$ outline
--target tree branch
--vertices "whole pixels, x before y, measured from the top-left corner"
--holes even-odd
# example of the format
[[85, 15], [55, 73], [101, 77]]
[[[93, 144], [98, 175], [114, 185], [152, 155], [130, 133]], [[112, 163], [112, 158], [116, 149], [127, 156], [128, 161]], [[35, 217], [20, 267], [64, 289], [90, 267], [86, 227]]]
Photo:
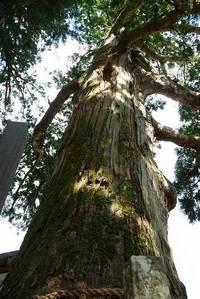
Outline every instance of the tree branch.
[[194, 3], [193, 7], [189, 11], [184, 9], [177, 9], [177, 8], [150, 21], [132, 31], [128, 32], [126, 32], [122, 34], [118, 44], [115, 49], [115, 50], [120, 51], [124, 51], [129, 45], [135, 41], [137, 41], [143, 39], [147, 36], [154, 33], [167, 31], [173, 29], [175, 23], [181, 18], [188, 15], [196, 14], [200, 12], [200, 3]]
[[123, 24], [127, 17], [131, 14], [133, 15], [139, 8], [144, 2], [144, 0], [143, 1], [139, 0], [137, 0], [132, 3], [128, 4], [125, 8], [123, 8], [115, 20], [113, 25], [111, 31], [114, 32], [120, 27], [122, 27]]
[[61, 108], [63, 104], [69, 97], [69, 96], [75, 92], [80, 89], [80, 79], [74, 79], [62, 88], [56, 97], [51, 103], [48, 109], [45, 114], [41, 120], [36, 126], [34, 130], [33, 135], [32, 143], [34, 151], [39, 158], [45, 157], [45, 153], [43, 147], [46, 131], [49, 125], [52, 121], [55, 116], [59, 111]]
[[169, 56], [161, 55], [157, 53], [150, 47], [145, 43], [142, 41], [139, 45], [140, 49], [144, 51], [147, 55], [151, 57], [155, 60], [157, 60], [161, 63], [170, 62], [174, 62], [179, 64], [180, 63], [187, 63], [191, 62], [191, 60], [182, 58], [180, 57], [173, 56]]
[[200, 151], [200, 136], [192, 136], [181, 134], [175, 131], [171, 128], [167, 126], [161, 126], [156, 120], [152, 118], [152, 122], [154, 129], [155, 136], [157, 139], [158, 140], [166, 141], [170, 141], [182, 147], [192, 148], [196, 150]]
[[177, 29], [179, 29], [185, 33], [193, 33], [200, 34], [200, 27], [195, 26], [188, 24], [178, 24], [174, 27]]
[[186, 87], [183, 86], [175, 82], [168, 77], [166, 76], [156, 75], [151, 72], [152, 73], [143, 72], [143, 78], [140, 84], [145, 86], [146, 92], [145, 96], [147, 96], [156, 93], [164, 95], [172, 99], [173, 100], [177, 101], [185, 106], [190, 108], [194, 110], [200, 110], [200, 93], [195, 92]]

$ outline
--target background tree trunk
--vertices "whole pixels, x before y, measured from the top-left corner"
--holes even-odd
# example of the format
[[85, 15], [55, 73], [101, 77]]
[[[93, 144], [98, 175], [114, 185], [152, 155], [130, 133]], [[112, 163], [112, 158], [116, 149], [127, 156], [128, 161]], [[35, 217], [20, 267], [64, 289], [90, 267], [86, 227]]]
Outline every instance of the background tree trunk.
[[130, 260], [131, 255], [144, 255], [163, 256], [165, 260], [166, 272], [170, 280], [172, 298], [184, 298], [183, 292], [174, 267], [167, 240], [167, 223], [168, 211], [171, 206], [167, 190], [167, 181], [157, 168], [153, 158], [152, 148], [154, 140], [153, 131], [144, 107], [142, 92], [139, 88], [141, 78], [138, 75], [137, 69], [140, 65], [132, 52], [116, 56], [108, 54], [108, 47], [104, 47], [97, 55], [85, 79], [82, 91], [76, 94], [74, 113], [65, 133], [62, 146], [56, 157], [51, 177], [48, 181], [43, 200], [26, 236], [19, 254], [5, 283], [2, 293], [3, 298], [9, 299], [18, 298], [22, 299], [32, 295], [46, 293], [61, 288], [72, 288], [76, 286], [77, 282], [84, 281], [91, 287], [122, 287], [123, 269]]

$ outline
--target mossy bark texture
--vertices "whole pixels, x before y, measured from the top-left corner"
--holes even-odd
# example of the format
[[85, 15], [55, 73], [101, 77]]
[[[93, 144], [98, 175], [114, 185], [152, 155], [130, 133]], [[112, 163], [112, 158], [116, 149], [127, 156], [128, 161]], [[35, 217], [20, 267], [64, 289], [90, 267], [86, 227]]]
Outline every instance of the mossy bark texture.
[[32, 294], [44, 294], [60, 288], [74, 288], [78, 282], [84, 281], [91, 287], [122, 287], [123, 275], [123, 270], [132, 255], [143, 255], [164, 256], [166, 272], [170, 280], [172, 298], [183, 298], [179, 281], [172, 261], [167, 239], [167, 220], [169, 208], [169, 200], [166, 193], [167, 183], [164, 177], [159, 171], [153, 159], [152, 147], [154, 142], [153, 130], [144, 106], [143, 91], [140, 86], [142, 79], [137, 70], [142, 65], [133, 53], [127, 52], [120, 55], [109, 54], [109, 47], [106, 46], [98, 52], [88, 73], [84, 80], [82, 92], [76, 93], [74, 113], [64, 135], [62, 146], [57, 154], [51, 177], [48, 181], [45, 193], [38, 211], [31, 224], [18, 256], [6, 281], [0, 298], [13, 299], [31, 298]]

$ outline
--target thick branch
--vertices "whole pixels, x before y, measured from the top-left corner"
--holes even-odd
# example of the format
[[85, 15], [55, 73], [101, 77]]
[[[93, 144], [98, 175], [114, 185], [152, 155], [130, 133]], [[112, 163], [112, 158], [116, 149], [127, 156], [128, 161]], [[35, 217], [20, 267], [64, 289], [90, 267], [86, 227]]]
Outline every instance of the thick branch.
[[139, 0], [137, 0], [132, 3], [128, 4], [125, 8], [123, 8], [117, 17], [115, 21], [113, 26], [112, 27], [112, 32], [115, 32], [120, 26], [121, 28], [123, 24], [127, 17], [134, 14], [144, 2], [144, 0], [143, 1]]
[[146, 92], [145, 96], [147, 96], [156, 93], [164, 95], [194, 110], [200, 110], [200, 93], [195, 92], [186, 87], [182, 86], [165, 76], [162, 76], [156, 75], [152, 73], [143, 73], [143, 76], [142, 85], [145, 85]]
[[179, 29], [185, 33], [193, 33], [200, 34], [200, 27], [198, 27], [188, 24], [178, 24], [174, 27], [177, 29]]
[[142, 41], [139, 45], [139, 46], [147, 55], [151, 57], [155, 60], [157, 60], [161, 63], [170, 62], [183, 63], [187, 63], [192, 61], [190, 60], [175, 56], [169, 56], [161, 55], [157, 53], [150, 47], [145, 43], [143, 42]]
[[179, 146], [183, 147], [192, 148], [199, 151], [200, 149], [200, 136], [192, 136], [181, 134], [175, 131], [171, 128], [166, 126], [161, 126], [157, 121], [153, 119], [152, 122], [155, 132], [155, 136], [158, 140], [167, 141], [173, 142]]
[[35, 152], [40, 158], [44, 156], [45, 154], [43, 149], [43, 145], [46, 131], [49, 125], [52, 121], [55, 116], [59, 111], [61, 108], [63, 104], [69, 97], [69, 96], [75, 92], [80, 89], [80, 79], [74, 79], [69, 83], [62, 88], [56, 97], [51, 103], [48, 109], [45, 114], [41, 120], [36, 126], [34, 130], [32, 142], [33, 148]]
[[188, 12], [187, 10], [175, 9], [154, 19], [150, 21], [130, 32], [125, 32], [121, 37], [117, 46], [116, 45], [116, 50], [121, 51], [125, 50], [130, 44], [141, 39], [143, 39], [147, 36], [154, 33], [167, 31], [173, 29], [174, 24], [181, 18], [188, 15], [192, 14], [196, 14], [200, 12], [200, 3], [195, 3], [192, 9]]

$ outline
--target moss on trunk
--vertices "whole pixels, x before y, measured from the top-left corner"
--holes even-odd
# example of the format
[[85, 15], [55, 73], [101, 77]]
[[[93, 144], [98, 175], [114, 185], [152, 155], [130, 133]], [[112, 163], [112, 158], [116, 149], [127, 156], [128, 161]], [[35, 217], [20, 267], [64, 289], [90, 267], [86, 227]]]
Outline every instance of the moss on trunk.
[[176, 271], [173, 265], [167, 240], [167, 227], [168, 207], [165, 189], [167, 182], [156, 166], [152, 154], [152, 148], [154, 139], [153, 131], [144, 107], [142, 92], [139, 88], [136, 60], [127, 53], [123, 54], [119, 57], [105, 58], [105, 53], [101, 52], [96, 57], [94, 63], [85, 79], [83, 92], [77, 94], [76, 105], [73, 115], [65, 134], [62, 146], [56, 157], [52, 175], [48, 182], [43, 200], [36, 215], [33, 220], [11, 272], [6, 280], [2, 293], [3, 298], [9, 299], [18, 298], [22, 299], [35, 294], [41, 294], [65, 287], [70, 288], [74, 287], [77, 282], [84, 281], [91, 287], [122, 287], [123, 270], [132, 255], [147, 255], [164, 256], [167, 274], [171, 281], [171, 290], [173, 298], [182, 298]]

